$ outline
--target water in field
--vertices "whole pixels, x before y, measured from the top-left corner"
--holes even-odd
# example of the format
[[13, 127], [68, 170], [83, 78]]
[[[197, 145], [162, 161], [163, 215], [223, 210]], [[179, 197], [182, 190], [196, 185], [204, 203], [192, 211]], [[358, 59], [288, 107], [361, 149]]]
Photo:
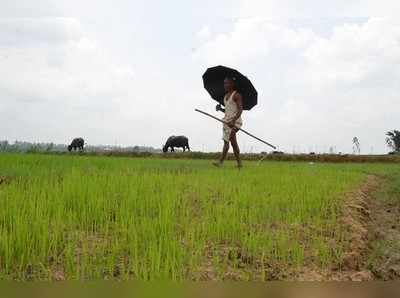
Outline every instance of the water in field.
[[137, 279], [141, 280], [170, 279], [174, 280], [223, 279], [261, 280], [273, 278], [271, 268], [295, 268], [311, 262], [321, 267], [340, 263], [346, 229], [337, 224], [343, 194], [358, 186], [369, 172], [384, 173], [389, 170], [399, 171], [398, 167], [383, 165], [346, 165], [266, 162], [260, 164], [248, 162], [240, 172], [229, 162], [222, 169], [212, 168], [210, 161], [116, 158], [71, 156], [25, 155], [0, 154], [0, 176], [4, 178], [0, 186], [0, 278], [20, 279]]

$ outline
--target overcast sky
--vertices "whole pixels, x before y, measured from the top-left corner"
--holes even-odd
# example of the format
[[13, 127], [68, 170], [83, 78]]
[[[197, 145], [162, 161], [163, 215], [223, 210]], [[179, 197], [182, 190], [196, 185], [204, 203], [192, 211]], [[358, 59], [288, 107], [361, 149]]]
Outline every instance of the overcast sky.
[[[220, 124], [194, 112], [194, 108], [200, 108], [215, 114], [215, 105], [202, 86], [201, 76], [207, 67], [221, 64], [239, 69], [251, 79], [259, 92], [259, 105], [244, 114], [244, 128], [287, 151], [328, 151], [329, 146], [335, 146], [337, 151], [351, 152], [353, 136], [359, 137], [363, 153], [386, 153], [385, 132], [400, 127], [400, 0], [337, 0], [333, 1], [267, 0], [140, 1], [136, 0], [0, 0], [0, 139], [66, 143], [76, 136], [83, 136], [89, 144], [148, 145], [159, 147], [169, 135], [188, 135], [193, 150], [219, 150], [222, 144]], [[239, 141], [243, 150], [257, 152], [270, 149], [244, 135], [239, 135]]]

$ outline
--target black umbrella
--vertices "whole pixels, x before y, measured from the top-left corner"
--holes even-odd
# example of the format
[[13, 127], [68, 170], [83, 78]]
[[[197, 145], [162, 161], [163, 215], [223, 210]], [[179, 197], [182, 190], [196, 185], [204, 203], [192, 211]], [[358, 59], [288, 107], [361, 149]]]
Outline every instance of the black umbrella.
[[235, 84], [238, 92], [242, 95], [243, 99], [243, 109], [248, 110], [252, 109], [257, 103], [257, 99], [258, 95], [256, 90], [250, 80], [246, 76], [242, 75], [239, 71], [223, 66], [215, 66], [217, 67], [208, 68], [203, 77], [204, 88], [208, 91], [212, 98], [224, 106], [224, 99], [225, 93], [224, 86], [223, 82], [226, 77], [231, 77], [235, 78]]

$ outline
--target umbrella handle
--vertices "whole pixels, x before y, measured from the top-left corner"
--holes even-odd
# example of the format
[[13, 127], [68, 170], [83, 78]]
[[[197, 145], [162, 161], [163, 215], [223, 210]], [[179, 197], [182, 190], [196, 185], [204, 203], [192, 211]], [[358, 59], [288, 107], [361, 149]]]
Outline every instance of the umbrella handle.
[[216, 111], [220, 111], [225, 113], [225, 109], [222, 108], [221, 104], [218, 104], [216, 107]]

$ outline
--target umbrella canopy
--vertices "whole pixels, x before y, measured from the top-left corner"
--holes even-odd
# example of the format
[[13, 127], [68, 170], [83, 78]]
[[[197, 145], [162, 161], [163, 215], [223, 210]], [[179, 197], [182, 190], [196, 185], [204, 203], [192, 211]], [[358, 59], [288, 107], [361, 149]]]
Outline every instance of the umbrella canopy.
[[208, 92], [214, 100], [223, 105], [224, 105], [224, 99], [225, 93], [224, 86], [223, 82], [226, 77], [234, 77], [237, 90], [243, 97], [243, 109], [248, 110], [252, 109], [257, 103], [257, 99], [258, 95], [256, 90], [250, 80], [246, 76], [242, 75], [239, 71], [223, 66], [215, 66], [217, 67], [208, 68], [206, 72], [204, 73], [203, 78], [204, 87]]

